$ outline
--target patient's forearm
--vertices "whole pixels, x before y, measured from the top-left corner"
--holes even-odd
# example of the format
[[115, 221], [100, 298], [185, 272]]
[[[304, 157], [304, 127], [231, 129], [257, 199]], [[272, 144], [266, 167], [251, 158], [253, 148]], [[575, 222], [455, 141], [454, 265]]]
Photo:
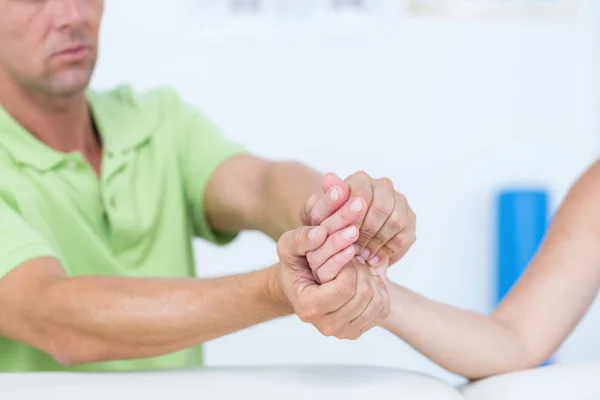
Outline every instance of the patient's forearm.
[[390, 283], [389, 289], [392, 313], [380, 325], [401, 338], [418, 351], [444, 368], [471, 379], [476, 379], [500, 373], [531, 367], [535, 364], [516, 332], [491, 317], [441, 304], [428, 299], [400, 286]]

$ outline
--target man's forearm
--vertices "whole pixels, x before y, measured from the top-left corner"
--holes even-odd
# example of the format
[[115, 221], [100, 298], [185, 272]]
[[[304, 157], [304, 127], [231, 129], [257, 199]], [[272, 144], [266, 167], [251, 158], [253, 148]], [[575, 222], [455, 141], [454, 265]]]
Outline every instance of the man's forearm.
[[263, 198], [267, 200], [264, 204], [264, 214], [262, 218], [264, 227], [260, 229], [276, 241], [285, 232], [296, 228], [301, 225], [300, 212], [304, 208], [309, 197], [314, 194], [323, 195], [321, 179], [323, 175], [308, 166], [295, 162], [279, 162], [271, 164], [266, 173], [264, 185], [266, 191]]
[[272, 268], [245, 274], [213, 279], [147, 279], [111, 277], [80, 277], [68, 279], [55, 283], [39, 300], [36, 308], [40, 314], [36, 327], [49, 342], [40, 346], [66, 365], [100, 361], [141, 358], [160, 355], [183, 349], [291, 313], [291, 308], [279, 293], [274, 293], [270, 288], [276, 270]]
[[458, 374], [472, 379], [476, 379], [504, 372], [533, 367], [537, 361], [532, 359], [531, 352], [526, 349], [516, 332], [491, 317], [434, 302], [395, 284], [389, 284], [389, 292], [392, 312], [380, 325], [401, 338], [418, 351], [444, 368]]

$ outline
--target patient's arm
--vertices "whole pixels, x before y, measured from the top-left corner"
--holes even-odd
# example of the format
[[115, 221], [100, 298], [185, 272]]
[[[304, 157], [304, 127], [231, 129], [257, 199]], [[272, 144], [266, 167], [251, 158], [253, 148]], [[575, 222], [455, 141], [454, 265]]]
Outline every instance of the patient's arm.
[[380, 325], [397, 335], [423, 354], [450, 371], [474, 379], [505, 372], [537, 366], [550, 356], [573, 330], [593, 301], [600, 286], [600, 165], [597, 161], [573, 186], [559, 210], [540, 249], [523, 276], [493, 313], [486, 316], [434, 302], [395, 284], [390, 284], [391, 314]]

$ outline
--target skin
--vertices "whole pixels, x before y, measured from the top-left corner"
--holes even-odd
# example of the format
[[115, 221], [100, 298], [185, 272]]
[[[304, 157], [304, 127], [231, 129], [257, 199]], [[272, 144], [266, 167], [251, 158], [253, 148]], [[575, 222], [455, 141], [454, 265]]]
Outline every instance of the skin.
[[472, 379], [483, 378], [492, 375], [535, 367], [550, 357], [573, 330], [596, 298], [600, 285], [600, 165], [596, 161], [573, 185], [559, 209], [539, 250], [522, 277], [492, 314], [483, 315], [434, 302], [396, 284], [388, 284], [391, 301], [391, 313], [381, 321], [381, 326], [396, 334], [420, 352], [448, 370]]
[[[385, 187], [364, 173], [343, 180], [333, 174], [323, 175], [297, 162], [272, 162], [250, 155], [238, 155], [223, 163], [211, 177], [205, 199], [207, 218], [214, 229], [224, 231], [259, 230], [277, 241], [279, 262], [264, 270], [214, 279], [152, 279], [119, 277], [67, 277], [59, 260], [48, 258], [30, 260], [14, 269], [0, 280], [0, 336], [28, 344], [50, 354], [61, 364], [72, 365], [91, 362], [149, 357], [179, 350], [281, 316], [296, 312], [303, 321], [312, 324], [325, 335], [348, 339], [356, 339], [389, 313], [387, 289], [379, 276], [373, 274], [356, 254], [369, 246], [375, 251], [386, 251], [398, 259], [410, 245], [408, 240], [402, 249], [387, 244], [397, 235], [414, 236], [414, 224], [404, 223], [401, 231], [383, 226], [401, 227], [398, 217], [409, 215], [406, 202], [396, 202], [398, 195], [389, 184]], [[102, 0], [0, 0], [0, 103], [23, 127], [48, 146], [60, 152], [80, 152], [100, 176], [103, 150], [84, 96], [96, 63], [99, 32], [104, 4]], [[315, 278], [315, 271], [324, 265], [331, 270], [322, 283]], [[306, 255], [317, 250], [321, 266], [310, 265]], [[342, 236], [336, 233], [351, 226], [357, 227], [353, 236]], [[334, 187], [338, 194], [332, 203], [323, 195]]]

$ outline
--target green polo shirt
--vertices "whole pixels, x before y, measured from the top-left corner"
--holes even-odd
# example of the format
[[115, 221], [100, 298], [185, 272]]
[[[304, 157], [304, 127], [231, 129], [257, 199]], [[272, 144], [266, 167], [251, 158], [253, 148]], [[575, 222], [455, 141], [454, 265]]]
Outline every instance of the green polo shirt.
[[[0, 106], [0, 278], [27, 260], [47, 256], [59, 258], [69, 276], [182, 277], [195, 277], [195, 270], [191, 238], [199, 237], [217, 244], [225, 244], [234, 239], [235, 233], [225, 234], [212, 231], [204, 216], [204, 192], [211, 174], [226, 159], [244, 150], [240, 146], [225, 139], [205, 117], [181, 100], [172, 90], [162, 89], [136, 95], [126, 86], [109, 92], [87, 91], [88, 102], [104, 145], [101, 180], [79, 152], [63, 153], [53, 150], [31, 135]], [[200, 346], [154, 358], [89, 364], [75, 367], [63, 367], [47, 354], [20, 343], [0, 337], [0, 371], [28, 371], [73, 370], [100, 371], [186, 367], [202, 364], [202, 350]]]

